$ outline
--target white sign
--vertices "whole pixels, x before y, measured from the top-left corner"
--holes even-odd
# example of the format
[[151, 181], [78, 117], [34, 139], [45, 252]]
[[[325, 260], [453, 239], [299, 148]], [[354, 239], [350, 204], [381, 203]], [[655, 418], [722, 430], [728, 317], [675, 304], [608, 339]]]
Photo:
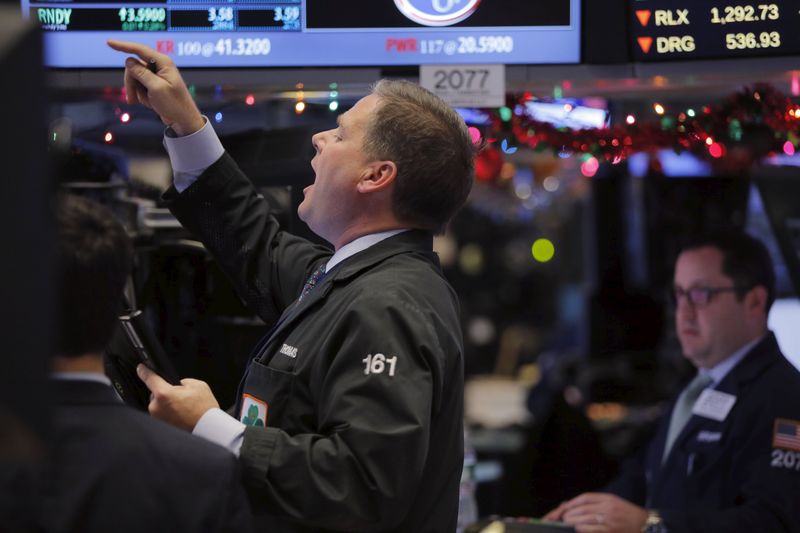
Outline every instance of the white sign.
[[723, 392], [708, 388], [703, 390], [700, 396], [694, 405], [692, 411], [693, 414], [718, 421], [724, 421], [736, 401], [736, 396]]
[[505, 105], [505, 65], [465, 65], [461, 66], [445, 65], [420, 65], [420, 85], [439, 96], [453, 107], [500, 107]]

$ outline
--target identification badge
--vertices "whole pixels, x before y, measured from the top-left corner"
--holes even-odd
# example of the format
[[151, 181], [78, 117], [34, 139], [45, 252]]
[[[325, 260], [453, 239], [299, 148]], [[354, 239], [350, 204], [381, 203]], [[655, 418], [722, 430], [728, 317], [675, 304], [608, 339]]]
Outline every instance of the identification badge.
[[727, 393], [712, 389], [705, 389], [695, 403], [692, 409], [692, 414], [719, 421], [725, 420], [736, 401], [736, 396]]
[[242, 401], [242, 409], [240, 413], [240, 421], [244, 424], [250, 426], [257, 426], [264, 427], [266, 424], [268, 410], [268, 406], [266, 402], [248, 394], [243, 394]]
[[699, 442], [704, 442], [709, 443], [716, 442], [720, 441], [722, 437], [722, 433], [718, 432], [706, 431], [705, 430], [699, 432], [696, 440]]

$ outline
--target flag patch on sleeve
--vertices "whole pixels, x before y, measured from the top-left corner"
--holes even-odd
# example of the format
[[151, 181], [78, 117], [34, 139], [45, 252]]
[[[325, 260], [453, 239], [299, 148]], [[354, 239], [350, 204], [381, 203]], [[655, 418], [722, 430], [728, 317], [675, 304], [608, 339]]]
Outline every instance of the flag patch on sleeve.
[[774, 424], [773, 439], [772, 443], [774, 448], [779, 448], [800, 451], [800, 422], [787, 419], [776, 419]]

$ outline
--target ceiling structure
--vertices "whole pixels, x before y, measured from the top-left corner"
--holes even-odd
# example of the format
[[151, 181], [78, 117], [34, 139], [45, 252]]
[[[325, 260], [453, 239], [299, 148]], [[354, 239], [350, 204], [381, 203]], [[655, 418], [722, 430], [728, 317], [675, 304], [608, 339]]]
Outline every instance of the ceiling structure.
[[[622, 101], [657, 98], [685, 100], [694, 97], [706, 100], [725, 95], [742, 87], [757, 82], [765, 82], [788, 94], [797, 89], [800, 76], [800, 58], [796, 57], [771, 58], [604, 65], [529, 66], [510, 65], [506, 67], [507, 91], [512, 92], [530, 91], [535, 95], [550, 96], [555, 86], [561, 86], [565, 97], [599, 97]], [[378, 68], [306, 68], [302, 69], [250, 69], [212, 70], [186, 69], [183, 73], [187, 83], [196, 86], [198, 101], [219, 97], [217, 86], [223, 86], [225, 99], [238, 100], [250, 93], [261, 99], [295, 99], [298, 87], [302, 88], [306, 101], [312, 101], [316, 97], [326, 99], [330, 83], [336, 83], [340, 101], [355, 100], [366, 94], [374, 81], [382, 77], [397, 77], [415, 80], [418, 76], [415, 68], [382, 69]], [[118, 70], [56, 70], [49, 73], [55, 101], [102, 99], [112, 88], [118, 88], [122, 81], [122, 67]]]

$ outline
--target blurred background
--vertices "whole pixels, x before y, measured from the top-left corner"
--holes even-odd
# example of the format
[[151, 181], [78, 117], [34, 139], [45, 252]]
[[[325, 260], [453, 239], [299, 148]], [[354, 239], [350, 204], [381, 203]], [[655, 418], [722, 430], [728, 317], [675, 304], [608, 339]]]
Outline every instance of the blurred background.
[[[174, 56], [198, 104], [228, 149], [256, 185], [266, 191], [288, 230], [315, 238], [295, 215], [303, 187], [313, 180], [311, 134], [329, 127], [381, 77], [420, 80], [421, 68], [502, 65], [500, 102], [457, 106], [480, 146], [475, 185], [466, 206], [435, 243], [446, 275], [460, 297], [466, 352], [465, 411], [468, 449], [462, 493], [466, 516], [509, 515], [538, 516], [579, 491], [598, 488], [614, 474], [620, 460], [644, 445], [665, 404], [692, 369], [679, 353], [668, 297], [674, 260], [681, 243], [699, 232], [723, 226], [742, 227], [767, 243], [778, 272], [778, 298], [769, 320], [787, 357], [799, 365], [800, 185], [800, 70], [799, 1], [782, 0], [737, 11], [715, 0], [564, 0], [535, 11], [524, 1], [485, 0], [445, 29], [395, 11], [396, 2], [284, 0], [259, 4], [198, 2], [5, 3], [0, 60], [8, 80], [3, 83], [3, 250], [3, 338], [9, 338], [9, 369], [0, 380], [1, 417], [13, 420], [3, 446], [3, 478], [24, 487], [23, 466], [36, 462], [36, 443], [47, 440], [47, 391], [30, 396], [43, 378], [52, 337], [49, 197], [58, 187], [87, 195], [111, 206], [135, 239], [137, 255], [129, 299], [144, 315], [180, 374], [207, 380], [223, 405], [230, 404], [249, 351], [266, 327], [241, 301], [205, 250], [161, 205], [160, 194], [170, 183], [171, 169], [161, 142], [164, 126], [151, 111], [126, 104], [121, 74], [124, 56], [104, 49], [107, 37], [142, 41]], [[465, 51], [446, 53], [450, 41]]]

